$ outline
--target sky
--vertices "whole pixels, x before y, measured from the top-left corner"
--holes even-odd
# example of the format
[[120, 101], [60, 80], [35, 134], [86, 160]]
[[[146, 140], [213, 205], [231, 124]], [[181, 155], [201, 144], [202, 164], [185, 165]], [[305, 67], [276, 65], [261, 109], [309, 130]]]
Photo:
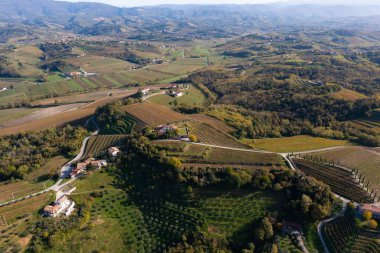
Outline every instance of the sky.
[[140, 1], [132, 0], [65, 0], [63, 1], [78, 2], [99, 2], [117, 6], [124, 7], [132, 7], [148, 5], [173, 4], [249, 4], [281, 2], [290, 3], [307, 3], [330, 4], [350, 4], [355, 5], [362, 4], [379, 4], [380, 0], [138, 0]]

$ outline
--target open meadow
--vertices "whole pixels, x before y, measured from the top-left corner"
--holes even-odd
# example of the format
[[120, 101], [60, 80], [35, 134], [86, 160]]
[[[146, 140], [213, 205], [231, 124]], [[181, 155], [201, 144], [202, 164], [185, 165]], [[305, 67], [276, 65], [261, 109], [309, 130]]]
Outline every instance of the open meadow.
[[148, 99], [148, 101], [161, 105], [170, 106], [175, 106], [175, 104], [182, 106], [192, 107], [193, 106], [203, 106], [205, 101], [205, 97], [203, 93], [198, 89], [192, 86], [190, 86], [190, 88], [182, 92], [185, 94], [181, 97], [175, 98], [167, 94], [163, 94], [154, 96]]
[[157, 141], [153, 143], [158, 146], [159, 149], [165, 150], [168, 155], [178, 157], [190, 167], [193, 162], [195, 167], [207, 167], [207, 165], [211, 165], [211, 167], [215, 167], [217, 164], [220, 167], [241, 167], [239, 166], [248, 167], [253, 167], [253, 168], [261, 166], [265, 167], [270, 166], [286, 167], [282, 157], [276, 154], [234, 150], [210, 147], [189, 143], [174, 141]]
[[275, 152], [285, 153], [286, 152], [297, 152], [313, 150], [327, 148], [350, 145], [350, 142], [345, 140], [335, 140], [323, 138], [304, 135], [288, 137], [277, 138], [251, 139], [244, 139], [242, 142], [254, 148]]
[[124, 61], [119, 59], [106, 57], [93, 55], [89, 55], [81, 57], [73, 58], [68, 59], [67, 62], [78, 68], [81, 68], [88, 72], [93, 72], [101, 74], [113, 73], [127, 70], [135, 65], [131, 63], [126, 61]]

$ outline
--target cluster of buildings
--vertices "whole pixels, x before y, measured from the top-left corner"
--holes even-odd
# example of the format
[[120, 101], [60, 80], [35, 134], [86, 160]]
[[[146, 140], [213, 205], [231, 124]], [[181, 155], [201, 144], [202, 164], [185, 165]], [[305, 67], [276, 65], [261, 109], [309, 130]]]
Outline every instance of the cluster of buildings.
[[67, 216], [71, 214], [74, 209], [75, 203], [75, 202], [69, 199], [68, 198], [66, 195], [64, 195], [59, 198], [51, 205], [46, 206], [43, 210], [43, 216], [53, 217], [57, 217], [60, 214], [64, 214]]
[[70, 174], [70, 178], [74, 178], [85, 171], [87, 167], [88, 166], [90, 165], [95, 167], [98, 169], [99, 169], [103, 166], [107, 166], [107, 161], [105, 160], [96, 160], [93, 158], [89, 158], [84, 161], [77, 164]]
[[[56, 200], [53, 204], [45, 206], [43, 210], [43, 216], [52, 217], [56, 217], [61, 214], [63, 214], [67, 216], [71, 214], [74, 210], [75, 202], [69, 199], [66, 194], [69, 194], [77, 188], [73, 187], [69, 187], [65, 186], [62, 191], [63, 195]], [[102, 166], [107, 166], [107, 160], [96, 160], [93, 158], [89, 158], [84, 161], [77, 164], [75, 168], [71, 172], [69, 177], [74, 178], [80, 174], [84, 172], [89, 165], [93, 166], [98, 169], [101, 169]], [[110, 147], [108, 150], [109, 156], [113, 157], [117, 156], [120, 151], [117, 147]]]
[[174, 131], [178, 129], [179, 128], [172, 124], [163, 124], [165, 125], [160, 125], [156, 127], [155, 126], [155, 131], [156, 131], [158, 135], [163, 135], [170, 131]]
[[[89, 158], [84, 161], [76, 164], [76, 167], [71, 171], [70, 176], [71, 178], [75, 178], [76, 177], [80, 174], [86, 171], [87, 166], [91, 165], [97, 169], [101, 169], [101, 167], [109, 165], [108, 164], [106, 160], [96, 160], [93, 158]], [[110, 157], [116, 157], [120, 151], [117, 147], [111, 147], [107, 150]]]
[[175, 98], [180, 97], [184, 95], [184, 93], [178, 89], [173, 89], [171, 90], [170, 90], [168, 94], [173, 97]]

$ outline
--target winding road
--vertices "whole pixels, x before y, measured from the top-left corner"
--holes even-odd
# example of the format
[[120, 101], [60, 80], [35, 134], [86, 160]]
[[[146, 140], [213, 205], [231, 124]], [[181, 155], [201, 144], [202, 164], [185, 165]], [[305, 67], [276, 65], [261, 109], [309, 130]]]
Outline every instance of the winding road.
[[[71, 170], [71, 164], [76, 162], [83, 158], [83, 157], [88, 140], [93, 136], [98, 135], [100, 129], [98, 125], [95, 120], [95, 115], [86, 122], [86, 126], [91, 121], [96, 127], [96, 131], [89, 136], [84, 139], [78, 155], [69, 162], [62, 167], [60, 173], [60, 177], [58, 181], [52, 186], [42, 191], [17, 199], [8, 202], [0, 203], [0, 207], [4, 206], [29, 198], [42, 194], [49, 191], [55, 191], [57, 197], [62, 195], [61, 189], [72, 182], [78, 178], [74, 178], [62, 184], [61, 184], [64, 178], [67, 178]], [[203, 143], [189, 142], [194, 145], [195, 145], [239, 151], [255, 153], [274, 154], [282, 156], [292, 170], [297, 171], [297, 168], [289, 157], [292, 153], [278, 153], [274, 152], [255, 149], [234, 148], [232, 147], [215, 145]], [[343, 200], [343, 207], [342, 211], [338, 214], [322, 221], [318, 225], [317, 229], [318, 231], [318, 235], [322, 243], [325, 253], [330, 253], [325, 240], [324, 240], [322, 231], [325, 224], [329, 222], [342, 216], [347, 208], [347, 203], [350, 201], [342, 197], [337, 195], [335, 196]], [[293, 153], [302, 154], [318, 152], [334, 150], [344, 148], [344, 146], [340, 146], [336, 147], [333, 147], [300, 152], [293, 152]], [[156, 96], [163, 93], [157, 93]]]
[[85, 148], [89, 139], [93, 136], [98, 135], [100, 128], [96, 122], [94, 116], [93, 116], [86, 122], [86, 126], [89, 122], [91, 122], [95, 125], [96, 129], [97, 130], [83, 140], [80, 150], [77, 156], [63, 166], [62, 167], [60, 172], [60, 176], [56, 183], [48, 188], [44, 190], [16, 199], [6, 202], [0, 203], [0, 207], [1, 207], [21, 201], [50, 191], [54, 191], [58, 194], [55, 195], [58, 197], [63, 194], [60, 194], [60, 190], [67, 185], [71, 183], [78, 178], [74, 178], [62, 184], [63, 179], [67, 178], [71, 170], [71, 164], [72, 164], [78, 161], [82, 158], [84, 154]]

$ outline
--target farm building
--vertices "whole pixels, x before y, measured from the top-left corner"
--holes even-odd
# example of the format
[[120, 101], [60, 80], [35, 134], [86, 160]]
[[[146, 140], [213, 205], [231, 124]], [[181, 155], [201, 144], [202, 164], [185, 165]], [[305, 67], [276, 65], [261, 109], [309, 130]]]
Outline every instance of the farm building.
[[282, 233], [285, 234], [290, 234], [296, 232], [302, 233], [302, 226], [300, 224], [293, 222], [285, 220], [283, 222], [282, 229]]
[[172, 131], [177, 129], [178, 128], [174, 125], [172, 124], [168, 124], [166, 125], [160, 125], [155, 128], [155, 131], [160, 135], [162, 135], [168, 132], [168, 131]]
[[143, 89], [139, 89], [139, 91], [137, 91], [143, 95], [143, 96], [147, 96], [149, 94], [150, 90], [149, 88], [145, 88]]
[[69, 75], [71, 77], [78, 77], [82, 76], [82, 72], [75, 71], [77, 72], [73, 71], [75, 72], [70, 72]]
[[96, 161], [92, 161], [89, 163], [93, 166], [98, 168], [99, 169], [103, 166], [107, 166], [107, 161], [105, 160], [94, 160]]
[[71, 214], [74, 209], [75, 203], [74, 201], [68, 199], [66, 195], [63, 195], [55, 201], [53, 205], [49, 205], [44, 208], [44, 216], [55, 217], [62, 213], [63, 213], [67, 216]]
[[180, 97], [184, 95], [184, 93], [177, 89], [178, 90], [170, 90], [169, 95], [175, 97]]
[[380, 203], [376, 203], [378, 204], [362, 204], [358, 206], [358, 211], [360, 215], [363, 215], [364, 212], [369, 211], [372, 213], [372, 217], [375, 219], [380, 219]]
[[117, 147], [110, 147], [108, 150], [109, 155], [113, 157], [116, 157], [120, 151]]
[[107, 166], [107, 161], [103, 160], [96, 160], [93, 158], [89, 158], [84, 161], [85, 162], [78, 163], [76, 167], [70, 174], [71, 178], [73, 178], [75, 177], [86, 170], [87, 166], [90, 164], [98, 168], [99, 169], [103, 166]]

